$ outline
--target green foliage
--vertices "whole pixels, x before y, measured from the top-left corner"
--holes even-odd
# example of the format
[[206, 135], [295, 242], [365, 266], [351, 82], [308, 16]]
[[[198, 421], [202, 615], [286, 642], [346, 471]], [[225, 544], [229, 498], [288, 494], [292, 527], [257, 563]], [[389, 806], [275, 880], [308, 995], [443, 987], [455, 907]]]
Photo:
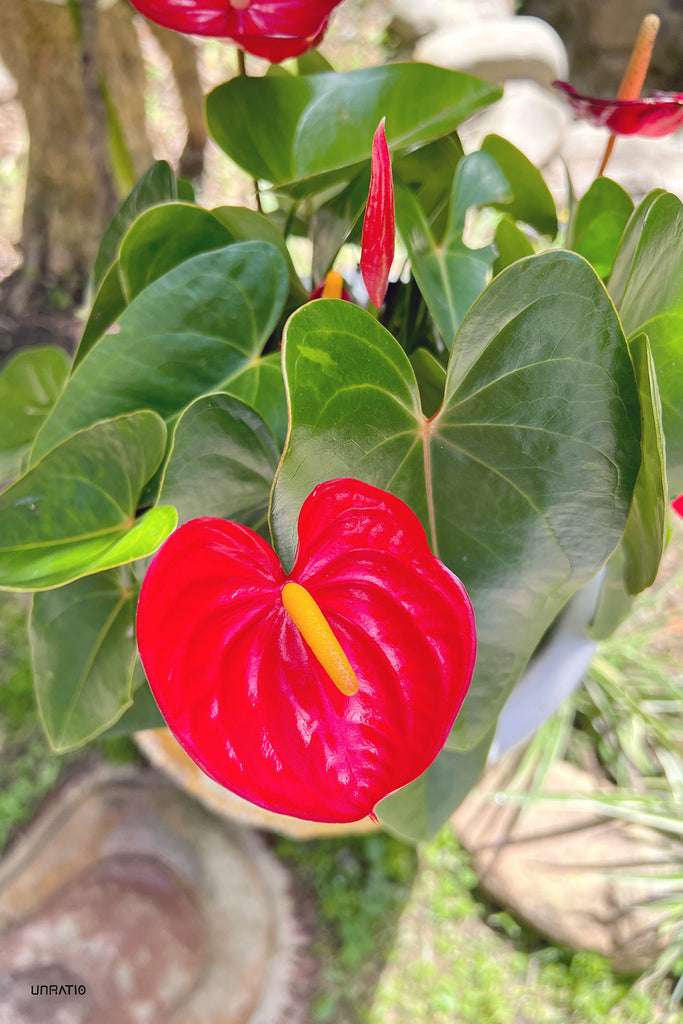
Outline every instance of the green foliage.
[[463, 74], [418, 63], [406, 63], [342, 73], [326, 73], [303, 76], [268, 76], [261, 78], [235, 78], [213, 90], [207, 98], [207, 120], [212, 136], [225, 152], [251, 175], [300, 196], [340, 183], [349, 181], [370, 157], [373, 134], [381, 118], [386, 117], [387, 141], [391, 151], [400, 155], [450, 133], [469, 115], [500, 97], [500, 87]]
[[0, 516], [4, 525], [0, 541], [0, 586], [6, 589], [40, 590], [59, 586], [89, 574], [147, 556], [153, 552], [176, 526], [176, 510], [157, 506], [136, 519], [135, 514], [142, 487], [158, 467], [165, 449], [166, 431], [162, 420], [153, 412], [145, 411], [102, 421], [76, 433], [51, 450], [22, 477], [0, 495]]
[[[105, 233], [94, 269], [92, 306], [72, 368], [53, 348], [22, 354], [0, 373], [0, 474], [14, 480], [0, 495], [0, 587], [36, 591], [31, 622], [35, 685], [46, 730], [57, 749], [160, 721], [136, 657], [132, 633], [138, 592], [149, 558], [178, 521], [213, 513], [273, 534], [285, 564], [293, 562], [299, 508], [316, 483], [339, 476], [354, 476], [394, 492], [418, 514], [435, 553], [463, 580], [475, 606], [479, 654], [473, 685], [444, 751], [426, 773], [379, 808], [385, 826], [413, 838], [432, 836], [474, 783], [485, 761], [497, 715], [542, 638], [574, 593], [608, 564], [595, 632], [612, 629], [633, 597], [653, 580], [663, 550], [668, 500], [663, 451], [672, 488], [683, 490], [683, 392], [680, 387], [681, 203], [657, 191], [631, 215], [631, 200], [614, 182], [598, 181], [574, 208], [565, 239], [574, 252], [559, 251], [555, 202], [538, 170], [504, 138], [488, 136], [479, 151], [465, 155], [456, 132], [462, 120], [499, 97], [498, 86], [440, 68], [407, 62], [336, 75], [318, 56], [307, 56], [294, 74], [282, 69], [260, 78], [238, 76], [208, 96], [208, 123], [218, 144], [261, 184], [265, 213], [232, 206], [204, 210], [163, 161], [154, 165], [135, 186]], [[308, 304], [311, 282], [300, 279], [304, 252], [315, 283], [358, 243], [369, 180], [372, 137], [384, 116], [396, 183], [398, 223], [408, 260], [376, 319], [353, 304], [331, 300]]]
[[683, 324], [683, 204], [676, 196], [656, 189], [642, 201], [627, 225], [615, 261], [608, 288], [620, 315], [627, 336], [631, 338], [642, 332], [647, 335], [652, 350], [661, 398], [663, 423], [666, 440], [666, 457], [667, 471], [672, 497], [683, 491], [683, 363], [680, 358], [680, 341]]
[[633, 201], [617, 183], [608, 178], [601, 176], [595, 180], [573, 210], [568, 232], [567, 247], [583, 256], [592, 264], [600, 277], [606, 279], [610, 274], [624, 229], [634, 209]]
[[[457, 746], [470, 747], [483, 737], [546, 629], [574, 591], [594, 575], [618, 543], [624, 529], [640, 460], [640, 415], [631, 360], [617, 318], [599, 280], [584, 261], [570, 254], [548, 253], [516, 264], [498, 276], [468, 313], [451, 352], [442, 409], [426, 424], [412, 367], [397, 342], [368, 315], [347, 303], [330, 301], [306, 306], [290, 319], [282, 348], [292, 427], [274, 490], [272, 524], [280, 555], [287, 566], [294, 559], [297, 513], [310, 490], [323, 480], [349, 475], [392, 491], [419, 514], [434, 552], [464, 581], [474, 605], [478, 634], [478, 658], [473, 685], [457, 724]], [[514, 580], [515, 602], [497, 580], [501, 564]], [[548, 450], [554, 469], [548, 473]]]
[[56, 401], [69, 373], [69, 361], [65, 351], [55, 347], [37, 347], [21, 351], [8, 360], [0, 373], [0, 481], [19, 476], [24, 461], [39, 430]]

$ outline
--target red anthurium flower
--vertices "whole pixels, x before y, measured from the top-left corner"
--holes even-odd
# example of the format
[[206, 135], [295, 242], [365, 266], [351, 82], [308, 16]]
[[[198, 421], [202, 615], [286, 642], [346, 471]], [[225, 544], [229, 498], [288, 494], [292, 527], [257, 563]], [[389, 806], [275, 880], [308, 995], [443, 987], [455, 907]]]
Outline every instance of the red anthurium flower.
[[371, 178], [362, 234], [360, 265], [361, 273], [371, 302], [377, 309], [381, 306], [387, 291], [389, 274], [394, 254], [395, 224], [394, 190], [390, 159], [385, 132], [385, 121], [383, 117], [373, 137], [371, 164]]
[[565, 93], [576, 116], [600, 127], [607, 127], [613, 134], [626, 135], [638, 134], [647, 137], [661, 137], [671, 134], [683, 125], [683, 93], [654, 92], [650, 97], [635, 99], [600, 99], [579, 94], [568, 82], [555, 81], [554, 85]]
[[673, 500], [671, 504], [673, 509], [679, 516], [683, 518], [683, 494]]
[[130, 0], [138, 11], [153, 22], [182, 33], [232, 39], [242, 50], [275, 63], [301, 54], [319, 43], [327, 27], [331, 12], [343, 0]]
[[150, 566], [141, 590], [137, 622], [138, 647], [150, 684], [170, 729], [194, 761], [209, 775], [234, 792], [265, 808], [310, 820], [349, 823], [370, 814], [380, 798], [413, 780], [427, 768], [445, 741], [468, 688], [475, 656], [474, 616], [462, 584], [430, 551], [422, 525], [410, 509], [391, 494], [355, 480], [343, 479], [320, 484], [305, 501], [299, 519], [299, 545], [293, 569], [286, 575], [274, 551], [256, 534], [242, 525], [213, 518], [196, 519], [182, 526], [167, 540]]

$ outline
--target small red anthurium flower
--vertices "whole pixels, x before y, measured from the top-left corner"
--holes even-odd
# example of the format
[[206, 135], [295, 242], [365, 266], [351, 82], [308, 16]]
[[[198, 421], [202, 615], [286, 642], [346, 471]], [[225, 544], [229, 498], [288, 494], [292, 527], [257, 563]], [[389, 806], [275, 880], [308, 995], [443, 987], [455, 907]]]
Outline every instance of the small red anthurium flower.
[[182, 33], [232, 39], [242, 50], [276, 63], [288, 58], [295, 57], [318, 45], [327, 27], [331, 13], [343, 0], [130, 0], [138, 11], [153, 22]]
[[683, 494], [682, 494], [673, 500], [671, 504], [674, 511], [679, 516], [683, 518]]
[[377, 308], [381, 307], [387, 291], [389, 275], [394, 255], [395, 227], [395, 212], [393, 178], [385, 131], [385, 121], [383, 117], [373, 137], [371, 161], [371, 178], [362, 234], [360, 264], [361, 274], [371, 302]]
[[389, 493], [356, 480], [340, 479], [321, 484], [309, 495], [300, 513], [298, 550], [292, 572], [286, 574], [272, 548], [248, 527], [208, 517], [188, 522], [172, 534], [154, 558], [142, 586], [137, 617], [137, 643], [149, 682], [168, 726], [193, 760], [210, 776], [235, 793], [267, 809], [305, 819], [327, 822], [351, 822], [370, 814], [379, 800], [424, 772], [444, 744], [470, 683], [475, 657], [475, 629], [471, 605], [461, 582], [431, 553], [422, 525], [407, 505]]
[[576, 116], [597, 126], [608, 128], [613, 134], [626, 135], [641, 135], [647, 137], [663, 137], [674, 132], [683, 125], [683, 93], [654, 92], [650, 97], [634, 99], [602, 99], [579, 94], [569, 83], [557, 81], [552, 84], [566, 94], [570, 105]]

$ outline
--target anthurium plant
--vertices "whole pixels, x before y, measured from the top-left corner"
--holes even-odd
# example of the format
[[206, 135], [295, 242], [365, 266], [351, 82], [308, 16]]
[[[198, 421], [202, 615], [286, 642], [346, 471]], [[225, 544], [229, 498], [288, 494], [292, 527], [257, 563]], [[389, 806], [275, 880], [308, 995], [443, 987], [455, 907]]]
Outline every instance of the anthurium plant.
[[[462, 121], [501, 97], [498, 85], [416, 62], [338, 73], [315, 51], [336, 3], [265, 2], [206, 3], [135, 0], [141, 12], [181, 31], [217, 33], [272, 61], [295, 58], [264, 75], [241, 74], [210, 92], [205, 111], [215, 142], [255, 180], [254, 204], [205, 209], [163, 161], [149, 168], [105, 233], [93, 271], [89, 314], [73, 361], [52, 346], [26, 350], [7, 362], [0, 375], [0, 586], [33, 594], [28, 624], [38, 707], [53, 748], [66, 751], [101, 735], [167, 725], [210, 776], [261, 806], [320, 821], [352, 821], [369, 814], [398, 834], [418, 839], [433, 833], [455, 809], [482, 772], [501, 708], [568, 602], [600, 572], [604, 581], [591, 631], [605, 636], [655, 578], [666, 540], [669, 499], [683, 490], [683, 207], [676, 197], [658, 189], [637, 203], [604, 174], [560, 212], [541, 175], [516, 147], [494, 134], [466, 154], [457, 133]], [[355, 260], [362, 273], [339, 274]]]

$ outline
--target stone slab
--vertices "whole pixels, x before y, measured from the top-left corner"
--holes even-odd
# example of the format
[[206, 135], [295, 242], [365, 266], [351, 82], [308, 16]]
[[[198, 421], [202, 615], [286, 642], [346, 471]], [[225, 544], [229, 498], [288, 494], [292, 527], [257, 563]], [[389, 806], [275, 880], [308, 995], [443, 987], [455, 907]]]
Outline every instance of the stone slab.
[[152, 770], [105, 769], [82, 778], [59, 794], [0, 862], [0, 1024], [34, 1024], [41, 1020], [66, 1024], [274, 1024], [302, 1020], [301, 1000], [291, 998], [301, 941], [289, 891], [289, 877], [256, 834], [238, 825], [219, 820]]

